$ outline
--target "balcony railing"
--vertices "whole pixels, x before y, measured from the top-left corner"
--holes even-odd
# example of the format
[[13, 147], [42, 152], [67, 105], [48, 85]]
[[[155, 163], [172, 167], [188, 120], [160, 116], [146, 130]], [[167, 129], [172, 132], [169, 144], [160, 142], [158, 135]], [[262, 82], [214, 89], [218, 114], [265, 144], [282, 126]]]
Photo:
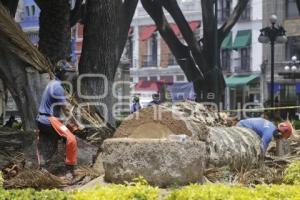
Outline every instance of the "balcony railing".
[[[201, 2], [199, 1], [189, 0], [191, 1], [178, 1], [178, 4], [181, 9], [182, 12], [201, 12]], [[148, 16], [148, 14], [144, 9], [142, 6], [138, 6], [137, 11], [137, 16], [143, 17], [144, 16]]]
[[244, 73], [251, 72], [250, 66], [248, 67], [242, 67], [244, 68], [240, 67], [235, 67], [235, 68], [234, 72], [237, 73]]
[[157, 67], [157, 56], [151, 55], [143, 55], [142, 58], [142, 67]]

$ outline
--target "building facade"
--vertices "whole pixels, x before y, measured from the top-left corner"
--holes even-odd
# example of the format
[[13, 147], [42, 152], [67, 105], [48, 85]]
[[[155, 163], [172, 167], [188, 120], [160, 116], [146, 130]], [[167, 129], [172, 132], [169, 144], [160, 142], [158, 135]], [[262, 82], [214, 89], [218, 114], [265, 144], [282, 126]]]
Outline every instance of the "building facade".
[[[262, 27], [262, 11], [263, 1], [259, 1], [249, 0], [249, 3], [238, 21], [232, 29], [231, 33], [225, 38], [221, 46], [220, 54], [221, 60], [220, 66], [222, 69], [226, 81], [225, 102], [224, 107], [228, 109], [234, 109], [245, 106], [248, 103], [252, 104], [262, 102], [263, 100], [261, 93], [261, 86], [260, 82], [261, 76], [261, 65], [263, 60], [262, 53], [262, 44], [258, 43], [257, 39], [261, 31], [259, 31]], [[220, 0], [219, 5], [220, 9], [219, 14], [219, 23], [227, 19], [237, 3], [237, 0]]]
[[[220, 66], [223, 71], [227, 84], [225, 95], [225, 108], [235, 108], [239, 103], [243, 104], [250, 101], [254, 102], [258, 102], [262, 101], [260, 83], [260, 68], [262, 61], [262, 45], [257, 42], [259, 31], [262, 27], [262, 2], [250, 0], [246, 9], [243, 13], [240, 19], [233, 28], [229, 35], [225, 38], [221, 46], [220, 53], [221, 62]], [[130, 69], [130, 77], [133, 84], [137, 84], [141, 81], [146, 81], [150, 82], [161, 81], [175, 83], [187, 83], [187, 79], [164, 41], [156, 30], [156, 25], [139, 3], [132, 25], [132, 35], [129, 39], [129, 43], [128, 48], [132, 55], [132, 66]], [[189, 0], [182, 0], [178, 2], [196, 37], [201, 38], [202, 32], [201, 21], [202, 23], [201, 5], [201, 1]], [[218, 0], [219, 6], [218, 18], [219, 26], [228, 19], [238, 0]], [[166, 12], [166, 16], [176, 34], [177, 29], [170, 15]], [[180, 31], [178, 35], [180, 38]]]
[[[275, 99], [276, 103], [282, 106], [293, 105], [299, 104], [300, 83], [298, 73], [299, 75], [300, 69], [299, 61], [300, 57], [300, 15], [296, 5], [296, 0], [276, 0], [274, 1], [268, 1], [264, 2], [263, 7], [263, 27], [270, 25], [269, 19], [270, 15], [274, 14], [277, 15], [278, 20], [278, 24], [282, 25], [286, 31], [286, 34], [288, 39], [287, 43], [283, 44], [275, 44], [275, 87], [274, 85]], [[265, 94], [265, 100], [267, 100], [269, 96], [271, 88], [270, 85], [270, 70], [271, 66], [270, 63], [271, 59], [270, 46], [268, 45], [264, 45], [263, 49], [264, 69], [263, 78], [264, 85], [264, 89], [263, 94]], [[295, 71], [285, 70], [285, 66], [290, 66], [294, 64], [297, 68]], [[294, 63], [291, 63], [291, 57], [296, 56], [298, 60]], [[284, 76], [280, 74], [286, 74], [291, 74], [288, 76]]]
[[19, 3], [15, 19], [19, 23], [22, 28], [22, 29], [26, 34], [32, 43], [36, 46], [38, 45], [39, 37], [39, 19], [40, 11], [39, 7], [35, 4], [34, 0], [20, 0]]

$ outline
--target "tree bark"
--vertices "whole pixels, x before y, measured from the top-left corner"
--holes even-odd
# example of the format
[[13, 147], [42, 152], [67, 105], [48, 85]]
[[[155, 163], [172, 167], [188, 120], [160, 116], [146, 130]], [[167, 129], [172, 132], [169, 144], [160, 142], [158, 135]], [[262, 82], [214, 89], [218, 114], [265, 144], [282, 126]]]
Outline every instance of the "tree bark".
[[44, 0], [40, 0], [39, 5], [41, 10], [39, 20], [40, 25], [39, 34], [39, 50], [54, 64], [62, 59], [66, 59], [70, 54], [70, 41], [71, 37], [70, 26], [70, 6], [68, 0], [58, 0], [54, 1]]
[[[137, 4], [137, 0], [124, 1], [124, 3], [120, 0], [104, 0], [100, 1], [94, 0], [88, 0], [86, 7], [88, 15], [85, 16], [85, 24], [84, 31], [83, 48], [79, 65], [79, 74], [91, 76], [96, 75], [104, 75], [106, 80], [105, 82], [102, 78], [88, 78], [82, 79], [80, 91], [82, 94], [97, 97], [91, 99], [87, 98], [83, 98], [85, 102], [98, 104], [97, 112], [107, 120], [111, 125], [115, 126], [115, 120], [112, 112], [114, 100], [112, 91], [115, 74], [126, 42], [128, 32], [135, 8]], [[99, 95], [104, 94], [104, 91], [108, 91], [104, 96], [100, 98]], [[83, 97], [79, 95], [79, 99]], [[103, 105], [99, 105], [100, 102]]]
[[[39, 80], [34, 80], [32, 76], [30, 81], [27, 75], [26, 66], [30, 67], [25, 63], [21, 61], [18, 57], [2, 49], [1, 48], [0, 67], [0, 77], [10, 92], [15, 102], [16, 103], [22, 119], [23, 125], [24, 130], [33, 130], [36, 128], [35, 119], [37, 114], [37, 110], [41, 94], [42, 88]], [[36, 85], [30, 85], [35, 81]], [[39, 75], [35, 78], [38, 79]]]
[[1, 0], [0, 2], [2, 3], [4, 7], [6, 7], [9, 11], [12, 17], [14, 17], [16, 12], [19, 0]]
[[[35, 121], [38, 105], [43, 87], [41, 83], [40, 75], [38, 72], [48, 71], [49, 64], [35, 48], [31, 44], [27, 39], [25, 35], [19, 27], [7, 13], [3, 9], [2, 5], [0, 5], [1, 11], [1, 23], [2, 27], [0, 45], [2, 47], [6, 47], [0, 49], [0, 78], [3, 80], [4, 84], [10, 92], [17, 106], [21, 116], [23, 124], [23, 128], [26, 130], [32, 130], [36, 128]], [[11, 36], [15, 33], [14, 37]]]
[[82, 10], [82, 8], [86, 5], [82, 5], [83, 0], [76, 0], [74, 8], [71, 10], [70, 15], [70, 25], [71, 27], [75, 25], [79, 20], [81, 18]]
[[296, 0], [296, 2], [299, 14], [300, 14], [300, 0]]
[[[113, 126], [114, 122], [112, 112], [112, 107], [113, 101], [111, 89], [112, 89], [112, 84], [114, 79], [115, 69], [117, 65], [116, 58], [117, 41], [118, 39], [117, 34], [119, 30], [117, 25], [118, 23], [118, 5], [116, 1], [103, 0], [103, 1], [92, 0], [87, 1], [87, 13], [90, 13], [86, 17], [82, 52], [79, 64], [79, 74], [83, 74], [88, 76], [97, 75], [104, 75], [108, 81], [106, 81], [102, 78], [87, 78], [82, 80], [81, 83], [80, 93], [95, 97], [104, 94], [104, 98], [90, 99], [85, 99], [86, 102], [98, 104], [97, 111], [109, 121]], [[99, 102], [104, 103], [105, 108], [100, 108]], [[106, 93], [106, 96], [104, 91], [111, 91]]]

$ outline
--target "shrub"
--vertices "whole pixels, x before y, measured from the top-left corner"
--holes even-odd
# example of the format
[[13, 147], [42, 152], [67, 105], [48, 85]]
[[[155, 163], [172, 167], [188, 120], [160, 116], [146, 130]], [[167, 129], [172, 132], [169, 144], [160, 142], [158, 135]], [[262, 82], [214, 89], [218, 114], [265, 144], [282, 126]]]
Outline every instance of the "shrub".
[[4, 187], [3, 186], [4, 181], [3, 176], [1, 170], [0, 173], [0, 188]]
[[73, 198], [76, 200], [108, 200], [106, 199], [113, 200], [132, 200], [130, 199], [137, 200], [154, 200], [158, 198], [158, 189], [141, 183], [137, 183], [133, 185], [124, 186], [126, 185], [118, 185], [112, 184], [107, 186], [97, 187], [96, 188], [82, 191], [79, 191], [75, 192]]
[[286, 170], [284, 172], [284, 179], [285, 183], [290, 184], [295, 184], [299, 185], [300, 183], [300, 161], [296, 161], [292, 163], [286, 168]]
[[21, 190], [0, 190], [0, 200], [6, 200], [10, 199], [15, 200], [33, 200], [31, 199], [40, 200], [64, 200], [71, 199], [69, 194], [65, 192], [57, 190], [47, 190], [37, 191], [33, 189], [23, 189]]
[[[8, 190], [0, 189], [0, 200], [56, 200], [154, 200], [159, 199], [158, 194], [158, 189], [141, 183], [135, 183], [137, 184], [123, 185], [117, 185], [113, 184], [105, 186], [100, 186], [93, 189], [73, 191], [74, 192], [65, 192], [57, 190], [49, 190], [35, 191], [34, 189], [12, 190]], [[299, 186], [289, 185], [258, 185], [252, 188], [236, 185], [214, 184], [198, 185], [194, 184], [194, 185], [187, 186], [177, 190], [172, 191], [167, 197], [162, 199], [169, 200], [221, 200], [225, 199], [236, 200], [275, 200], [279, 199], [290, 200], [300, 199], [300, 193]]]
[[266, 199], [270, 200], [285, 199], [300, 199], [300, 192], [298, 186], [278, 185], [259, 185], [254, 188], [249, 188], [241, 186], [234, 186], [219, 184], [209, 184], [204, 186], [196, 185], [191, 185], [175, 191], [170, 194], [167, 198], [167, 200], [199, 200], [197, 199], [206, 200], [213, 200], [230, 199], [235, 200], [233, 199], [244, 200], [259, 200]]

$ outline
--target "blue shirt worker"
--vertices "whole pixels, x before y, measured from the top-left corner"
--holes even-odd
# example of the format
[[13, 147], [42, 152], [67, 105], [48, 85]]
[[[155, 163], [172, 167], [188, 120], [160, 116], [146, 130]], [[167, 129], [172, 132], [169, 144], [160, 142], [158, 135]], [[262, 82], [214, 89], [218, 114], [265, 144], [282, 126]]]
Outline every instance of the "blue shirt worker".
[[137, 111], [141, 109], [141, 106], [139, 101], [139, 97], [135, 96], [133, 100], [133, 103], [131, 107], [131, 113], [137, 112]]
[[293, 127], [292, 126], [289, 122], [285, 122], [279, 123], [277, 127], [271, 122], [263, 118], [250, 118], [248, 119], [242, 120], [238, 122], [237, 126], [247, 128], [252, 130], [258, 135], [259, 135], [262, 140], [262, 146], [264, 151], [266, 151], [270, 142], [271, 142], [273, 136], [276, 139], [288, 139], [292, 134]]
[[148, 105], [147, 107], [150, 107], [154, 105], [158, 105], [162, 102], [160, 102], [160, 98], [159, 94], [155, 93], [156, 94], [152, 94], [152, 100]]
[[67, 103], [65, 95], [65, 91], [62, 85], [61, 81], [65, 81], [68, 77], [66, 72], [73, 70], [67, 65], [63, 64], [63, 62], [58, 62], [55, 68], [55, 73], [56, 79], [49, 82], [43, 93], [41, 102], [38, 110], [37, 123], [39, 130], [39, 140], [38, 144], [39, 154], [39, 161], [40, 167], [44, 170], [48, 169], [52, 158], [57, 151], [58, 143], [59, 138], [65, 138], [66, 142], [66, 157], [65, 161], [66, 167], [66, 179], [72, 181], [74, 174], [74, 167], [77, 163], [77, 145], [76, 138], [73, 134], [67, 127], [63, 125], [59, 118], [62, 111], [66, 116], [70, 116], [70, 112], [66, 105]]

